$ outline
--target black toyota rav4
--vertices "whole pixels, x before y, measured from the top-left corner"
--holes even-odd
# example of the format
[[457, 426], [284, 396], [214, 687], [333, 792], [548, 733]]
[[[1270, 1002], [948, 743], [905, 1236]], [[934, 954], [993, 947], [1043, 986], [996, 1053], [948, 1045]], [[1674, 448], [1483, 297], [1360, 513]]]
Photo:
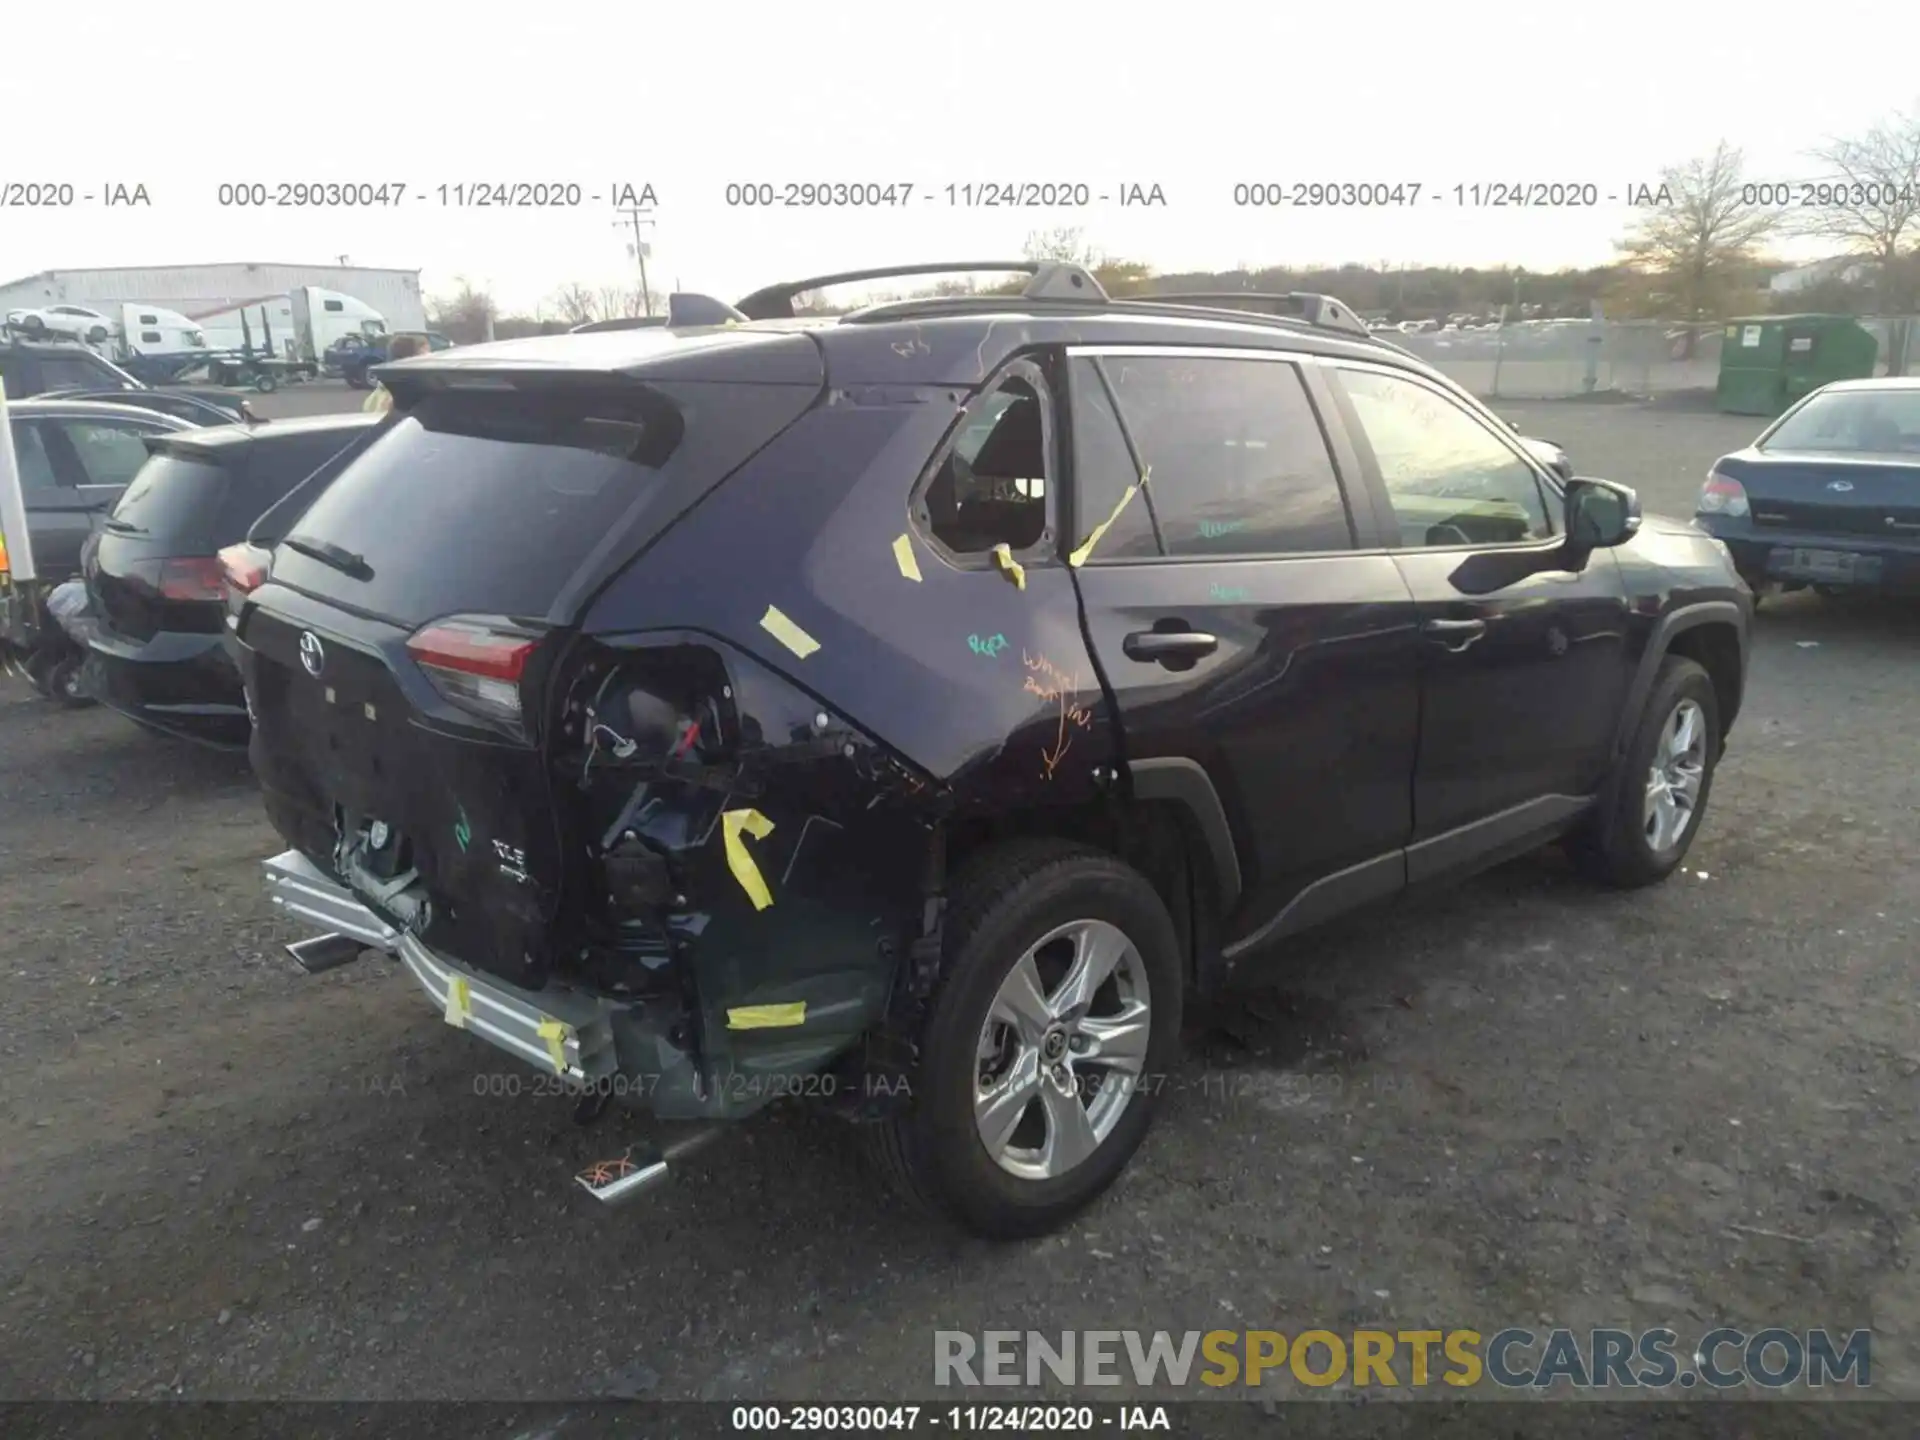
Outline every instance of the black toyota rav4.
[[797, 294], [894, 270], [773, 286], [733, 306], [677, 295], [665, 326], [467, 347], [378, 369], [395, 402], [379, 436], [235, 585], [233, 625], [256, 718], [251, 757], [287, 851], [266, 863], [275, 899], [325, 932], [292, 948], [315, 971], [379, 948], [400, 959], [446, 1021], [582, 1088], [582, 1119], [614, 1096], [653, 1113], [652, 1136], [578, 1178], [608, 1203], [648, 1189], [685, 1148], [780, 1096], [814, 1096], [862, 1123], [901, 1189], [983, 1235], [1018, 1236], [1052, 1228], [1111, 1184], [1141, 1141], [1178, 1044], [1183, 998], [1239, 983], [1305, 927], [1558, 839], [1602, 882], [1643, 886], [1669, 875], [1693, 842], [1743, 689], [1752, 601], [1721, 544], [1687, 523], [1642, 518], [1632, 492], [1603, 480], [1561, 480], [1479, 403], [1324, 296], [1110, 300], [1084, 270], [1041, 265], [1023, 293], [892, 302], [824, 321], [793, 317]]

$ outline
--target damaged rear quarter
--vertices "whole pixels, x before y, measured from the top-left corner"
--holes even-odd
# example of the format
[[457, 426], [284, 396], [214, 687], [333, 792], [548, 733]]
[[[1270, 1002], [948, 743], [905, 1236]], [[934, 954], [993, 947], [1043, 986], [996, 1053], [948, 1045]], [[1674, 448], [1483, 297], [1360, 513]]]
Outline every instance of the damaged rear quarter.
[[581, 863], [569, 866], [570, 969], [583, 985], [621, 1003], [612, 1018], [623, 1065], [645, 1105], [663, 1119], [736, 1118], [786, 1094], [826, 1095], [834, 1082], [822, 1072], [884, 1014], [898, 965], [922, 927], [922, 897], [944, 792], [850, 722], [738, 649], [695, 631], [583, 638], [570, 656], [551, 751], [560, 828]]

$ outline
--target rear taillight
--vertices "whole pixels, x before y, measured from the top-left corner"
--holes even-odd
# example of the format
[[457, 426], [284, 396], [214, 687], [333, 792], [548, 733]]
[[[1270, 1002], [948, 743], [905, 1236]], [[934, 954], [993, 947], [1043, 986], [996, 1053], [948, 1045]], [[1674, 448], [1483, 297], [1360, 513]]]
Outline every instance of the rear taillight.
[[163, 599], [178, 601], [217, 601], [223, 598], [221, 563], [215, 556], [172, 558], [139, 562], [127, 567], [126, 576], [142, 582]]
[[519, 727], [523, 720], [520, 682], [528, 660], [537, 645], [537, 639], [526, 634], [503, 630], [478, 620], [448, 619], [424, 627], [407, 641], [408, 653], [445, 700], [474, 714]]
[[1700, 492], [1696, 505], [1696, 513], [1703, 515], [1722, 515], [1739, 519], [1750, 515], [1748, 497], [1742, 484], [1715, 470], [1709, 472]]
[[236, 593], [244, 595], [259, 587], [267, 579], [270, 552], [248, 543], [243, 542], [222, 549], [217, 557], [224, 583]]

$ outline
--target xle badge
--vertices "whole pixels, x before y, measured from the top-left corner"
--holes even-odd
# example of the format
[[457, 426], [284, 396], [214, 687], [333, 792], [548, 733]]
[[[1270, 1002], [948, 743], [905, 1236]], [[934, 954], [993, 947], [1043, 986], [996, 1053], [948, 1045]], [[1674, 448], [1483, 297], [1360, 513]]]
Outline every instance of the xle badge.
[[472, 838], [472, 834], [469, 822], [462, 807], [459, 812], [459, 817], [453, 831], [455, 839], [463, 853], [468, 850]]

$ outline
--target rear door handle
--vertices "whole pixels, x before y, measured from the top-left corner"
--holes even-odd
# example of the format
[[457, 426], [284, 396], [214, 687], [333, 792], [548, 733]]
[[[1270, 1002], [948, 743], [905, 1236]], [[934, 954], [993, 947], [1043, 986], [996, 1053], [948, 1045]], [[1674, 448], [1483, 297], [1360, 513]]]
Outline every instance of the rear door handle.
[[1170, 660], [1193, 659], [1215, 652], [1219, 643], [1217, 635], [1201, 632], [1142, 631], [1129, 634], [1123, 639], [1123, 652], [1128, 658], [1143, 662], [1165, 662]]
[[1423, 625], [1423, 632], [1431, 637], [1444, 648], [1456, 653], [1463, 651], [1484, 634], [1487, 628], [1485, 620], [1469, 619], [1465, 620], [1430, 620]]

